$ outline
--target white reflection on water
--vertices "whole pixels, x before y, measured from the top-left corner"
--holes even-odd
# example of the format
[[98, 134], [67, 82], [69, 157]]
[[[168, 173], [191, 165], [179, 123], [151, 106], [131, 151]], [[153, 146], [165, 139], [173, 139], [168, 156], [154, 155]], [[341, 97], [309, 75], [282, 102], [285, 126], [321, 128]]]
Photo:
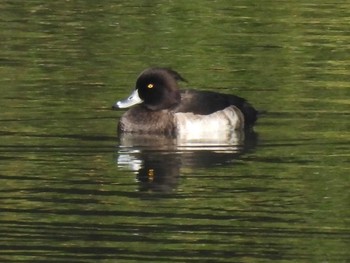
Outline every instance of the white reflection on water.
[[182, 168], [197, 168], [227, 165], [247, 151], [255, 148], [257, 135], [253, 132], [234, 131], [230, 133], [230, 136], [215, 138], [193, 138], [178, 137], [178, 138], [163, 136], [131, 134], [122, 134], [120, 137], [120, 144], [118, 149], [117, 162], [119, 168], [135, 173], [140, 184], [140, 189], [168, 191], [173, 190], [176, 186]]

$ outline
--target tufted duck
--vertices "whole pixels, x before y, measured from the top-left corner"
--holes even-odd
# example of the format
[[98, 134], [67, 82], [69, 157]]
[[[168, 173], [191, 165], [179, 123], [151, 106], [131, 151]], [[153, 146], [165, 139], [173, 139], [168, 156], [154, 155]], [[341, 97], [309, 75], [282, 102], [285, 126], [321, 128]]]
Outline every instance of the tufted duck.
[[257, 118], [257, 111], [243, 98], [233, 95], [225, 94], [209, 91], [185, 90], [179, 90], [177, 81], [186, 81], [178, 72], [165, 68], [150, 68], [143, 71], [139, 76], [137, 80], [135, 89], [127, 99], [115, 103], [113, 109], [132, 108], [123, 114], [119, 122], [118, 127], [119, 132], [151, 134], [177, 135], [189, 132], [195, 134], [199, 134], [224, 131], [229, 132], [235, 130], [249, 129], [253, 126]]

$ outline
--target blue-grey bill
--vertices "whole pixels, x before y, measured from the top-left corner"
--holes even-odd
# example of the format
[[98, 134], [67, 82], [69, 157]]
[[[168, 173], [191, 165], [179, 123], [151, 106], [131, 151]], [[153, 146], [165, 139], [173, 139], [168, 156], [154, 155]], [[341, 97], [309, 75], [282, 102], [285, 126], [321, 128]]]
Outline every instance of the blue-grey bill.
[[119, 101], [116, 102], [115, 107], [120, 108], [128, 108], [137, 104], [139, 104], [143, 102], [143, 100], [139, 97], [138, 90], [134, 90], [130, 96], [127, 99]]

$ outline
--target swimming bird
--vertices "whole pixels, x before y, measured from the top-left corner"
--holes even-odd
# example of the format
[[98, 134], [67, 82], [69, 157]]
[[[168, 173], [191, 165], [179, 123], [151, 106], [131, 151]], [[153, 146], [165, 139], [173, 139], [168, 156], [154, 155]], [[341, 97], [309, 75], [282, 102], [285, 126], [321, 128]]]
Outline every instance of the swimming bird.
[[238, 130], [251, 129], [257, 119], [257, 110], [249, 103], [245, 99], [235, 95], [219, 93], [212, 91], [202, 91], [190, 89], [179, 90], [178, 81], [187, 81], [177, 72], [168, 68], [153, 67], [145, 70], [137, 77], [135, 89], [127, 99], [118, 101], [113, 105], [113, 109], [118, 109], [131, 108], [123, 114], [118, 123], [118, 130], [122, 133], [153, 134], [158, 134], [175, 136], [185, 133], [201, 134], [215, 132], [228, 132]]

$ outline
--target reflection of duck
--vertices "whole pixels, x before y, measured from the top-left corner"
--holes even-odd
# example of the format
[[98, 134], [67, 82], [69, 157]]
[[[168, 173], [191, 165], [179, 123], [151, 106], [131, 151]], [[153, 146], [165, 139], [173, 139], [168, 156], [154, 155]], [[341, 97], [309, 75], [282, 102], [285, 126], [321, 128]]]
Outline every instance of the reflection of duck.
[[228, 164], [245, 152], [255, 147], [257, 139], [254, 132], [235, 131], [227, 141], [221, 140], [201, 140], [197, 139], [189, 140], [180, 139], [167, 136], [140, 134], [122, 134], [120, 137], [120, 144], [117, 161], [119, 167], [133, 171], [137, 174], [137, 178], [139, 182], [141, 191], [150, 190], [155, 191], [168, 192], [175, 188], [178, 182], [179, 176], [182, 168], [192, 168], [209, 167]]
[[180, 91], [178, 87], [177, 81], [184, 80], [178, 73], [172, 70], [163, 68], [151, 68], [142, 72], [136, 82], [136, 87], [134, 91], [126, 100], [117, 102], [113, 107], [114, 109], [133, 107], [124, 114], [119, 122], [119, 131], [124, 132], [150, 134], [159, 134], [188, 136], [194, 137], [220, 138], [225, 131], [225, 137], [233, 130], [239, 130], [250, 127], [255, 123], [257, 116], [257, 111], [244, 99], [237, 96], [208, 91], [185, 90]]

